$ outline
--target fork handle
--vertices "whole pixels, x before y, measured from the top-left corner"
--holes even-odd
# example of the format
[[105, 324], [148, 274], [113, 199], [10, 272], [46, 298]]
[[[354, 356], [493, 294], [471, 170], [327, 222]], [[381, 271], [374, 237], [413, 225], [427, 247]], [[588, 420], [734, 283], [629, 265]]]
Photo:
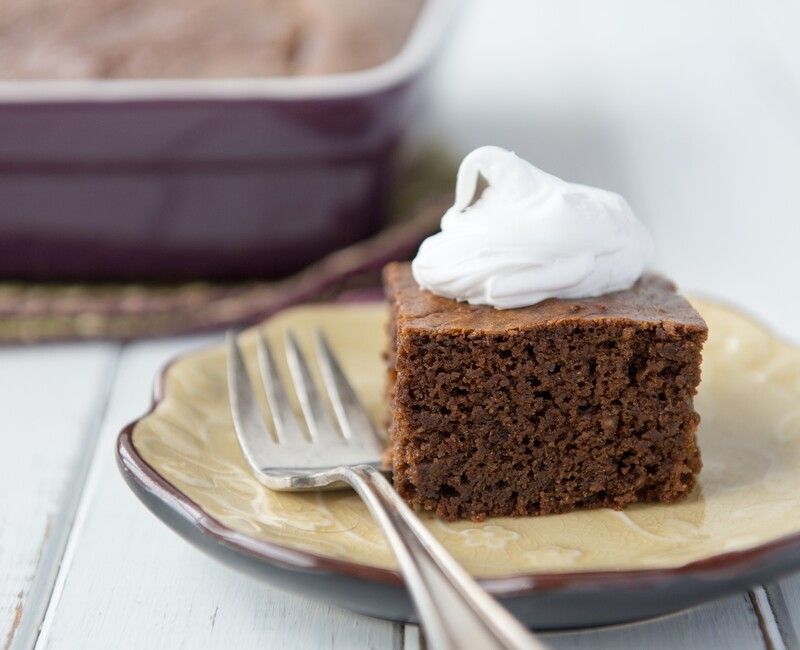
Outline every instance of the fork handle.
[[525, 627], [483, 589], [454, 559], [401, 498], [384, 476], [370, 464], [340, 468], [339, 478], [352, 486], [366, 504], [385, 535], [398, 561], [407, 587], [413, 600], [430, 649], [435, 650], [459, 650], [465, 648], [531, 650], [545, 648]]

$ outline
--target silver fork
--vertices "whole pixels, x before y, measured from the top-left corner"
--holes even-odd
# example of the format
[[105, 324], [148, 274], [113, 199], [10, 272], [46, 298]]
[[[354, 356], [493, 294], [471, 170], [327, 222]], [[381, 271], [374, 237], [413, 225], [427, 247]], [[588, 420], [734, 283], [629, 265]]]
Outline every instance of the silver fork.
[[312, 376], [309, 366], [294, 336], [287, 331], [285, 342], [287, 362], [309, 435], [305, 435], [292, 406], [287, 390], [278, 373], [270, 346], [260, 334], [257, 343], [260, 372], [277, 439], [273, 439], [262, 418], [254, 389], [247, 372], [241, 350], [234, 334], [227, 337], [229, 394], [235, 430], [244, 456], [260, 481], [272, 490], [315, 490], [349, 485], [358, 493], [381, 528], [397, 559], [431, 650], [474, 648], [539, 649], [545, 648], [513, 616], [476, 583], [435, 538], [396, 492], [379, 469], [384, 445], [321, 332], [316, 333], [316, 353], [325, 391], [338, 423], [337, 427]]

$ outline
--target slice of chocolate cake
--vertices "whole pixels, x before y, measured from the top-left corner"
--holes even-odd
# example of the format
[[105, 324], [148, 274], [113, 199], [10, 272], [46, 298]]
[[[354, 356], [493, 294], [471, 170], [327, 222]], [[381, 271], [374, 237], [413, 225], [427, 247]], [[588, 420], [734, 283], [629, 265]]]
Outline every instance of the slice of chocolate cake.
[[389, 362], [390, 426], [394, 480], [397, 490], [409, 503], [447, 519], [558, 513], [580, 508], [601, 507], [621, 508], [635, 501], [673, 502], [689, 495], [701, 466], [695, 433], [700, 419], [692, 404], [700, 378], [701, 349], [708, 333], [704, 321], [668, 280], [652, 274], [643, 275], [631, 289], [594, 298], [546, 300], [531, 306], [505, 310], [465, 304], [421, 290], [407, 264], [390, 264], [383, 274], [391, 309]]

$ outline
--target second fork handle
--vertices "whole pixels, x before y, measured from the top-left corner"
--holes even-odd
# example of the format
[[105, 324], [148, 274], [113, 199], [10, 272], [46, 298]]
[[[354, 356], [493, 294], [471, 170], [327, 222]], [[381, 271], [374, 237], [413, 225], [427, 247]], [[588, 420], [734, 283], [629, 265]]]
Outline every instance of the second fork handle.
[[427, 529], [380, 472], [369, 464], [342, 468], [340, 472], [341, 479], [351, 485], [366, 504], [385, 535], [397, 559], [431, 650], [461, 650], [465, 648], [531, 650], [541, 650], [545, 647], [515, 618], [483, 589], [474, 580]]

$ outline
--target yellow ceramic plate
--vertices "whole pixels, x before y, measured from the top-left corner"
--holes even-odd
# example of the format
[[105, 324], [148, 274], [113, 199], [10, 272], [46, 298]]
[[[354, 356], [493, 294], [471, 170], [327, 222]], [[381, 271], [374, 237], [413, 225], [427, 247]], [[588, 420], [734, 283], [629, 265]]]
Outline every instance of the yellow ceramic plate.
[[[795, 567], [800, 530], [800, 351], [782, 342], [752, 320], [725, 306], [697, 301], [697, 306], [709, 324], [710, 336], [704, 352], [703, 380], [696, 404], [703, 420], [698, 435], [704, 463], [699, 488], [683, 503], [671, 505], [636, 505], [623, 512], [601, 509], [544, 517], [491, 519], [483, 523], [424, 520], [461, 563], [500, 594], [520, 596], [597, 589], [611, 599], [608, 585], [633, 594], [647, 582], [690, 593], [673, 604], [680, 606], [705, 598], [708, 588], [688, 588], [686, 581], [711, 570], [715, 594]], [[221, 345], [174, 361], [164, 375], [154, 409], [121, 434], [119, 448], [123, 469], [137, 492], [174, 528], [213, 553], [292, 588], [302, 588], [292, 579], [275, 577], [274, 568], [338, 577], [398, 589], [394, 559], [363, 504], [352, 492], [276, 493], [257, 482], [242, 457], [233, 432], [227, 395], [225, 354]], [[384, 421], [384, 307], [379, 304], [309, 306], [292, 309], [269, 321], [260, 329], [279, 346], [285, 327], [298, 331], [301, 344], [308, 344], [312, 330], [322, 326], [342, 360], [344, 368], [378, 423]], [[589, 620], [585, 614], [540, 616], [526, 617], [539, 625], [605, 623], [676, 609], [669, 606], [638, 612], [634, 602], [627, 616], [614, 612]], [[345, 597], [335, 588], [332, 595], [358, 610], [398, 619], [410, 617], [408, 602], [394, 594], [395, 610]], [[254, 362], [253, 331], [243, 337]], [[247, 561], [226, 556], [230, 553], [248, 556]], [[254, 568], [253, 562], [270, 565], [270, 569]]]

